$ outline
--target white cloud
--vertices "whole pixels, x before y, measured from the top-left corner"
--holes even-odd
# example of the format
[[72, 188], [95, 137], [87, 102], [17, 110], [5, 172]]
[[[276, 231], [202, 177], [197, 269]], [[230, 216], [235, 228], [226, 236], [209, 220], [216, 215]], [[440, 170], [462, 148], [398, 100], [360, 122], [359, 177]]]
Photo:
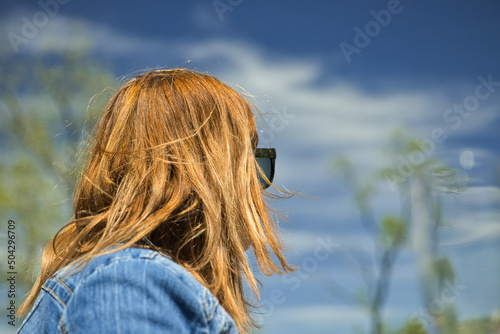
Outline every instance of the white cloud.
[[266, 332], [281, 333], [330, 333], [334, 327], [336, 332], [349, 333], [354, 328], [362, 328], [366, 330], [368, 327], [367, 315], [361, 308], [330, 305], [303, 305], [305, 306], [285, 307], [277, 306], [270, 317], [263, 322]]
[[445, 213], [445, 225], [441, 230], [440, 237], [442, 246], [463, 246], [482, 243], [485, 241], [495, 241], [500, 242], [500, 212], [498, 208], [498, 202], [500, 198], [500, 188], [493, 186], [475, 186], [467, 188], [463, 193], [456, 196], [449, 196], [443, 197], [446, 210]]
[[[362, 332], [367, 331], [370, 324], [368, 310], [361, 306], [325, 305], [308, 305], [289, 307], [284, 307], [276, 306], [271, 317], [263, 324], [273, 330], [269, 332], [298, 333], [331, 333], [334, 327], [336, 332], [345, 333], [353, 332], [353, 329], [362, 329]], [[412, 309], [390, 308], [386, 308], [383, 313], [388, 322], [392, 325], [396, 322], [400, 322], [407, 319]], [[280, 326], [279, 330], [277, 327], [273, 328], [274, 323]]]
[[294, 319], [298, 321], [306, 319], [313, 322], [323, 321], [327, 321], [331, 322], [337, 320], [353, 322], [352, 321], [366, 321], [366, 315], [362, 312], [360, 312], [360, 308], [356, 307], [350, 307], [327, 305], [326, 306], [320, 305], [318, 306], [288, 307], [282, 309], [280, 313], [275, 316], [277, 317], [284, 316], [290, 319]]
[[500, 214], [495, 212], [491, 212], [487, 212], [469, 213], [457, 219], [449, 229], [443, 231], [443, 235], [447, 234], [440, 244], [443, 246], [463, 246], [486, 241], [495, 241], [500, 244]]
[[491, 204], [498, 204], [498, 200], [500, 199], [500, 188], [493, 186], [479, 186], [475, 187], [470, 187], [459, 196], [458, 200], [461, 205], [466, 204], [478, 206], [478, 205]]

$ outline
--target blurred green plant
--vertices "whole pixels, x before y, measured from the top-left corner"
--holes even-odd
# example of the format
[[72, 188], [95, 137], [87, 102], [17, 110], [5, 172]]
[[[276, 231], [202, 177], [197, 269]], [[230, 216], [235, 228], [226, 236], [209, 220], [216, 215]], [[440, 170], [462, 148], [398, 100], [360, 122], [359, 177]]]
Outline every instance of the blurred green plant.
[[[419, 139], [408, 136], [406, 131], [400, 130], [394, 132], [386, 152], [388, 164], [370, 175], [363, 182], [354, 164], [342, 157], [332, 160], [329, 169], [335, 175], [342, 177], [351, 191], [354, 204], [360, 214], [360, 221], [365, 231], [373, 240], [375, 252], [373, 256], [362, 254], [363, 259], [374, 258], [375, 272], [369, 273], [367, 268], [360, 268], [366, 286], [356, 293], [355, 299], [367, 308], [370, 314], [371, 334], [392, 333], [391, 329], [384, 323], [382, 315], [390, 285], [391, 276], [397, 257], [403, 247], [412, 248], [417, 258], [417, 270], [421, 285], [426, 314], [414, 319], [410, 318], [396, 333], [456, 333], [458, 328], [453, 304], [449, 303], [437, 314], [429, 311], [429, 306], [434, 300], [438, 300], [445, 285], [456, 278], [452, 265], [447, 257], [438, 253], [438, 233], [444, 222], [441, 206], [441, 195], [457, 195], [466, 189], [466, 178], [440, 161], [429, 156], [429, 144]], [[385, 185], [397, 192], [401, 209], [398, 214], [388, 213], [376, 220], [371, 203], [381, 185]], [[422, 321], [431, 318], [430, 324]]]
[[428, 332], [425, 327], [421, 322], [417, 321], [407, 321], [409, 322], [405, 323], [401, 329], [396, 332], [399, 334], [428, 334]]
[[380, 233], [381, 241], [385, 246], [389, 248], [403, 243], [406, 237], [407, 231], [407, 224], [401, 217], [390, 214], [388, 214], [381, 219], [381, 224]]
[[479, 334], [481, 333], [496, 334], [500, 333], [500, 314], [497, 314], [496, 317], [494, 315], [492, 318], [488, 317], [482, 317], [473, 319], [469, 319], [462, 322], [459, 328], [458, 334]]
[[[16, 55], [4, 49], [0, 53], [0, 147], [2, 158], [0, 162], [0, 214], [4, 225], [10, 219], [16, 221], [16, 239], [17, 303], [21, 302], [21, 291], [26, 291], [33, 283], [33, 275], [38, 273], [38, 263], [31, 261], [41, 254], [42, 247], [71, 217], [72, 196], [79, 169], [84, 162], [79, 156], [85, 138], [91, 129], [92, 117], [86, 117], [87, 110], [100, 111], [105, 100], [98, 98], [89, 110], [89, 99], [104, 89], [115, 85], [114, 77], [109, 67], [93, 60], [85, 49], [69, 50], [63, 53], [49, 53]], [[6, 262], [1, 261], [0, 268], [6, 273]], [[6, 286], [3, 280], [0, 284]]]

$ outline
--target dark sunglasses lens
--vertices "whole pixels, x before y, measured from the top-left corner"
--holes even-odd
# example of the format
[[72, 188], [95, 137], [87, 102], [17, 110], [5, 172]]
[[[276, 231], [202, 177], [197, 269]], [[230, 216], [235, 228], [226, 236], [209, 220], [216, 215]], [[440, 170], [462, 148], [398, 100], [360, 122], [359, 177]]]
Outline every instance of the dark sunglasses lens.
[[[264, 173], [269, 182], [272, 183], [274, 175], [273, 167], [272, 164], [272, 160], [271, 158], [263, 157], [257, 157], [257, 161], [260, 167]], [[259, 179], [263, 188], [266, 188], [270, 186], [270, 185], [267, 181], [263, 179], [261, 175], [259, 173]]]
[[255, 151], [255, 156], [260, 168], [267, 179], [266, 180], [259, 174], [260, 183], [264, 189], [269, 187], [273, 181], [276, 155], [276, 150], [273, 148], [257, 148]]

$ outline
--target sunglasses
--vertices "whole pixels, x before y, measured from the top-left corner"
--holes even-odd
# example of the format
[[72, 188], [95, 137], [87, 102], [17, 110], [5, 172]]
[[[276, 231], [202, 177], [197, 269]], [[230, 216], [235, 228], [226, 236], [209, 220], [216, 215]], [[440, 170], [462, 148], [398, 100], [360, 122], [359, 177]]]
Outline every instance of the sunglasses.
[[255, 151], [255, 155], [258, 164], [260, 168], [263, 172], [266, 178], [265, 180], [259, 172], [259, 179], [263, 188], [264, 189], [268, 188], [271, 184], [273, 182], [275, 170], [275, 166], [276, 152], [275, 148], [257, 148]]

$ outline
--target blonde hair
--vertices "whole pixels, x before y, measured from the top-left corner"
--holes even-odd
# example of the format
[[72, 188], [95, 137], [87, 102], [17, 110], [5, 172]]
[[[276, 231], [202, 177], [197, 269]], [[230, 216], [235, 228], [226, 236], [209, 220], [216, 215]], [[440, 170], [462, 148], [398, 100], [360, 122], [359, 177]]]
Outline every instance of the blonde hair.
[[[113, 251], [133, 246], [145, 238], [187, 270], [216, 296], [223, 307], [234, 319], [241, 333], [255, 324], [250, 315], [250, 305], [243, 293], [244, 277], [255, 294], [259, 295], [258, 281], [251, 271], [245, 252], [248, 244], [252, 245], [259, 268], [266, 275], [293, 271], [283, 256], [283, 245], [277, 234], [277, 227], [271, 216], [272, 211], [264, 200], [259, 175], [263, 175], [256, 162], [254, 154], [258, 139], [254, 117], [249, 103], [237, 92], [212, 76], [185, 69], [148, 71], [137, 76], [120, 88], [107, 105], [95, 131], [91, 145], [91, 154], [77, 185], [74, 198], [74, 218], [65, 225], [46, 246], [43, 252], [41, 273], [19, 311], [21, 316], [31, 308], [45, 281], [61, 268], [76, 260], [82, 264], [118, 245]], [[275, 255], [279, 265], [272, 261], [271, 252]]]

